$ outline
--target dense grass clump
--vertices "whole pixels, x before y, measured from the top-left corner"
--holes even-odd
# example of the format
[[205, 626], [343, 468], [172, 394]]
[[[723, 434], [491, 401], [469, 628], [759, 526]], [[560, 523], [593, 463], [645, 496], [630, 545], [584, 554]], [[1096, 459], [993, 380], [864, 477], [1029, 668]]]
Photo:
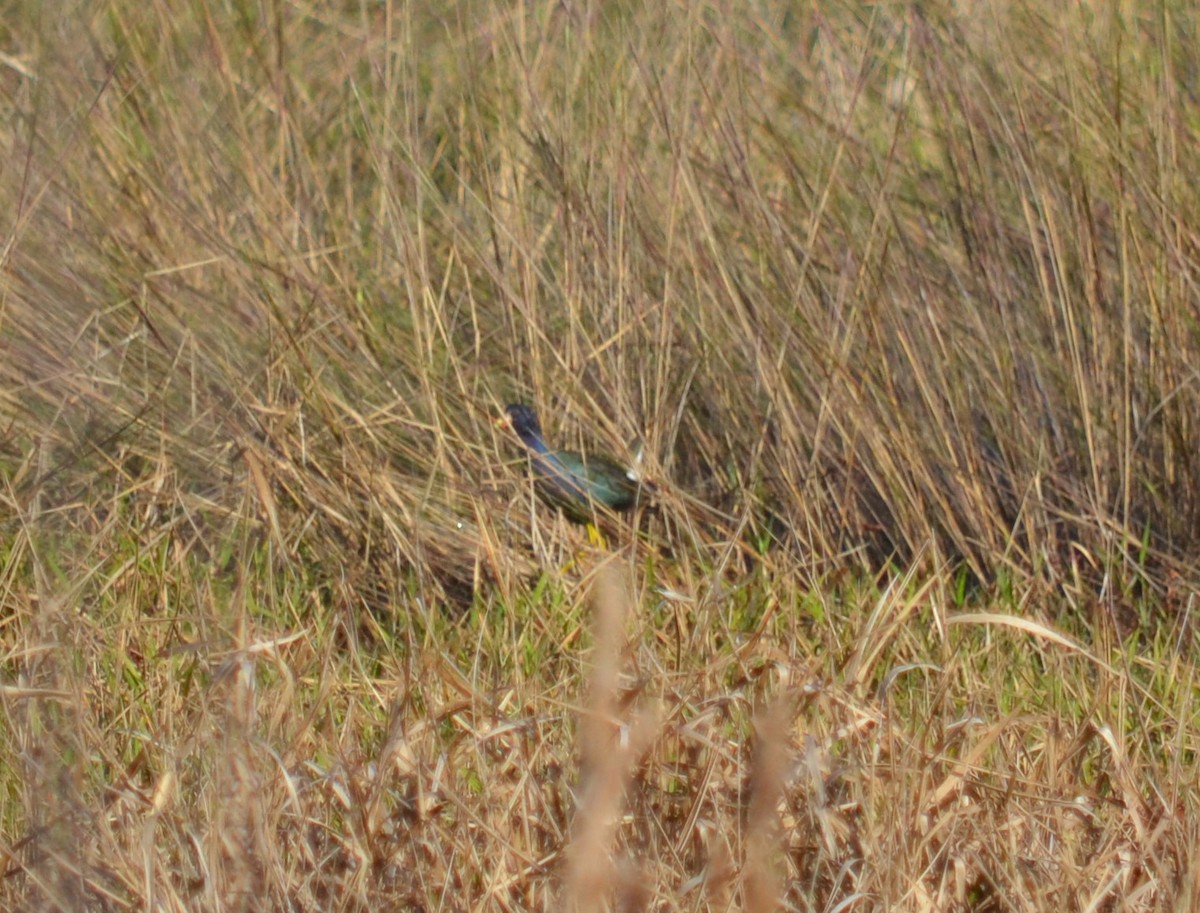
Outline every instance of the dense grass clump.
[[[1194, 113], [1195, 16], [1185, 4], [953, 4], [315, 4], [103, 0], [88, 4], [11, 3], [0, 25], [0, 213], [0, 710], [0, 908], [17, 910], [748, 909], [1178, 910], [1198, 901], [1195, 583], [1200, 566], [1196, 293], [1200, 124]], [[493, 423], [511, 401], [535, 403], [552, 440], [631, 459], [639, 441], [658, 502], [596, 543], [535, 501], [520, 446]]]

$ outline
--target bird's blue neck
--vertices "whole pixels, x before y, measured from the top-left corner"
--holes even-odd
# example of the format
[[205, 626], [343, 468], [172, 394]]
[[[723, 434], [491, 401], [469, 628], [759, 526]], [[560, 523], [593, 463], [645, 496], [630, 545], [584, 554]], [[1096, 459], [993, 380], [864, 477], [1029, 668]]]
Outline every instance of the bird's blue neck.
[[578, 498], [587, 499], [589, 495], [586, 488], [582, 486], [570, 468], [564, 463], [558, 452], [551, 450], [539, 434], [530, 429], [527, 433], [521, 435], [523, 441], [531, 453], [531, 458], [535, 471], [554, 484]]
[[528, 430], [521, 434], [521, 439], [528, 448], [538, 454], [543, 455], [549, 455], [551, 451], [539, 433], [533, 430]]

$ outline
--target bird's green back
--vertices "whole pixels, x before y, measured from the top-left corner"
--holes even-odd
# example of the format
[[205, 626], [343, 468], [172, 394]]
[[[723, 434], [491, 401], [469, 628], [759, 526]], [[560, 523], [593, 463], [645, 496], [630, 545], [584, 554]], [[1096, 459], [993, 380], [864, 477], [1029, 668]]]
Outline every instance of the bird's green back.
[[[626, 510], [633, 506], [638, 494], [638, 481], [632, 477], [626, 468], [608, 458], [592, 455], [584, 455], [574, 451], [552, 451], [552, 457], [569, 475], [573, 486], [566, 488], [555, 474], [543, 473], [537, 480], [541, 495], [561, 508], [574, 519], [584, 522], [590, 519], [592, 505], [616, 511]], [[585, 503], [578, 497], [576, 489], [586, 490], [590, 503]]]

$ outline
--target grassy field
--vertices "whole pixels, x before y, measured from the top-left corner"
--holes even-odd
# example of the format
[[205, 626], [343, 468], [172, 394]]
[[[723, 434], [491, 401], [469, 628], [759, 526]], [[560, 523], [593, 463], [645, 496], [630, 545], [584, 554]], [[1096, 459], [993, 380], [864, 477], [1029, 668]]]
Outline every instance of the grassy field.
[[[0, 603], [0, 909], [18, 911], [948, 911], [1200, 910], [1197, 635], [1200, 504], [1200, 18], [1188, 3], [932, 3], [266, 2], [18, 0], [0, 5]], [[519, 442], [493, 423], [508, 401], [534, 403], [552, 440], [630, 458], [639, 439], [658, 505], [610, 528], [603, 546], [536, 501]]]

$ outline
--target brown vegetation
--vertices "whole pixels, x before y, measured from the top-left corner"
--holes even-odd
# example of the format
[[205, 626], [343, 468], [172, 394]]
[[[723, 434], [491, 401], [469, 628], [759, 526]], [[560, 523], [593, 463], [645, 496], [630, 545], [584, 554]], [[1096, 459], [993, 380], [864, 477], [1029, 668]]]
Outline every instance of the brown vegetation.
[[[0, 265], [0, 908], [16, 910], [880, 910], [1167, 910], [1200, 903], [1193, 621], [1200, 521], [1197, 143], [1192, 12], [1184, 6], [971, 4], [219, 3], [105, 0], [91, 4], [10, 3], [0, 27], [1, 238]], [[624, 454], [640, 435], [660, 504], [599, 550], [541, 505], [493, 418], [512, 399], [536, 403], [552, 439]]]

